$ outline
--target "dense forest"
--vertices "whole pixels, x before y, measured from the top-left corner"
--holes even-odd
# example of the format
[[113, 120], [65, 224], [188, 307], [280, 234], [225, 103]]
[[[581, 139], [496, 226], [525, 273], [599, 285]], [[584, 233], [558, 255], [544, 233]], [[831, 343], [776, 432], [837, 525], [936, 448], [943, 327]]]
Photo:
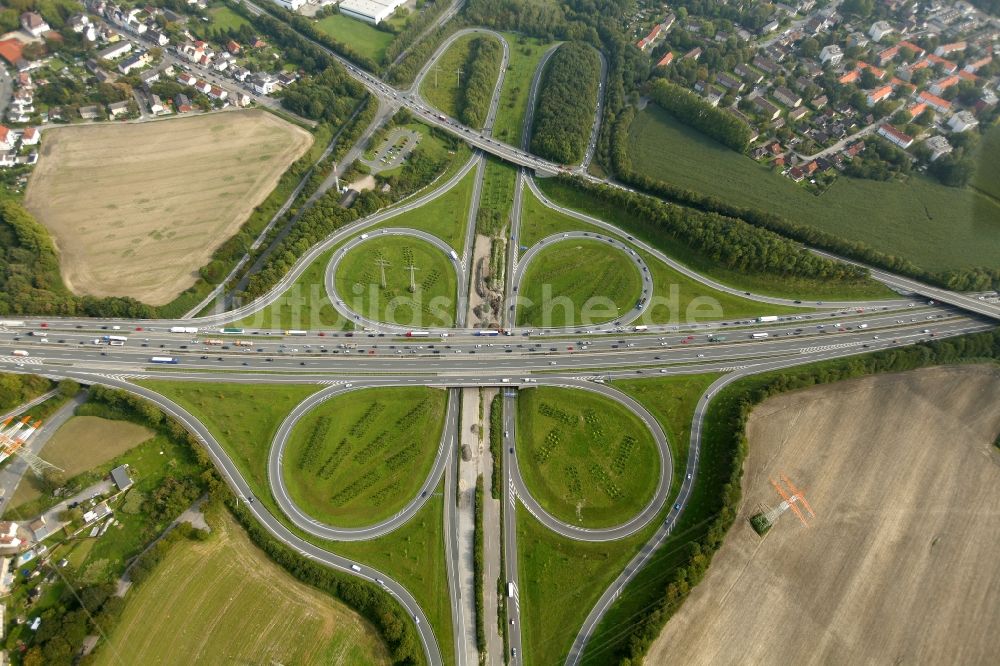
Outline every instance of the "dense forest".
[[54, 386], [52, 382], [40, 376], [0, 373], [0, 410], [8, 410], [16, 407], [50, 390]]
[[693, 93], [665, 80], [659, 80], [651, 87], [650, 96], [657, 104], [672, 114], [679, 120], [721, 143], [739, 152], [745, 151], [750, 142], [752, 135], [748, 125], [726, 110], [714, 107]]
[[363, 87], [344, 73], [340, 67], [330, 67], [315, 76], [297, 81], [289, 86], [282, 95], [282, 106], [297, 114], [310, 119], [328, 122], [333, 125], [340, 125], [348, 118], [365, 94]]
[[497, 69], [502, 57], [502, 47], [496, 39], [484, 36], [476, 38], [471, 44], [465, 68], [468, 76], [459, 101], [458, 118], [463, 124], [477, 129], [482, 128], [485, 122], [497, 79]]
[[534, 118], [530, 151], [547, 159], [564, 164], [579, 163], [584, 156], [594, 121], [595, 104], [600, 78], [600, 60], [597, 53], [589, 46], [580, 42], [569, 42], [559, 47], [550, 60], [543, 78]]

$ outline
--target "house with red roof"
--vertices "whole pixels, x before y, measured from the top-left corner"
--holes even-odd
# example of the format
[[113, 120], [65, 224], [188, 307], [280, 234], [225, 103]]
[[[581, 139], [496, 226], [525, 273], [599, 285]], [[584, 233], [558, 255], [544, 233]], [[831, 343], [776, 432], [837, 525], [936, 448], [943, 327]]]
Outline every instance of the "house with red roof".
[[904, 149], [908, 148], [913, 143], [914, 139], [908, 135], [898, 130], [890, 124], [882, 124], [877, 131], [877, 134], [885, 138], [892, 143]]
[[929, 89], [932, 94], [939, 95], [949, 88], [957, 84], [961, 79], [956, 75], [951, 75], [938, 80], [929, 86]]
[[17, 39], [12, 38], [0, 41], [0, 56], [11, 65], [15, 65], [22, 59], [23, 45], [21, 41]]
[[953, 74], [958, 68], [956, 64], [950, 61], [938, 56], [935, 54], [929, 54], [926, 59], [935, 65], [940, 65], [945, 73], [949, 74]]
[[876, 89], [868, 93], [866, 99], [869, 106], [872, 106], [892, 95], [893, 90], [892, 86], [887, 85]]
[[664, 67], [670, 64], [674, 59], [674, 54], [668, 51], [657, 63], [655, 66]]
[[922, 91], [918, 97], [918, 102], [921, 102], [939, 112], [948, 112], [951, 108], [951, 103], [927, 91]]

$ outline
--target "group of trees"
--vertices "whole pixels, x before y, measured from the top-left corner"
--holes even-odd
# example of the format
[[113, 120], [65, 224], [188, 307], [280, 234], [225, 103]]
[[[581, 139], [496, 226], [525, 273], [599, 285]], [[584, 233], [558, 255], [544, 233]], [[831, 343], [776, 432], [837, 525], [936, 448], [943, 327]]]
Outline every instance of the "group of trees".
[[297, 81], [289, 86], [282, 94], [281, 101], [283, 107], [306, 118], [327, 122], [333, 125], [343, 124], [366, 93], [361, 85], [346, 75], [341, 67], [329, 67], [317, 75]]
[[417, 5], [418, 12], [410, 15], [404, 28], [398, 33], [396, 37], [387, 47], [385, 53], [385, 62], [392, 63], [417, 42], [425, 31], [451, 4], [445, 0], [437, 0], [421, 8], [419, 1]]
[[478, 129], [484, 126], [497, 79], [497, 69], [502, 57], [502, 47], [494, 37], [483, 36], [472, 40], [465, 66], [467, 77], [459, 99], [458, 118], [463, 124]]
[[653, 560], [663, 564], [663, 571], [649, 572], [657, 580], [666, 581], [657, 602], [644, 609], [616, 639], [614, 657], [601, 659], [624, 666], [641, 663], [649, 647], [661, 632], [664, 625], [683, 604], [693, 587], [700, 582], [738, 513], [741, 495], [740, 484], [743, 460], [747, 450], [746, 423], [754, 406], [779, 393], [874, 374], [905, 371], [928, 366], [972, 360], [1000, 360], [1000, 329], [988, 332], [880, 351], [861, 356], [784, 370], [738, 382], [723, 390], [710, 408], [706, 418], [708, 422], [720, 426], [707, 428], [701, 456], [717, 462], [704, 467], [715, 472], [702, 480], [712, 485], [705, 501], [711, 503], [703, 512], [714, 517], [702, 527], [700, 536], [688, 543], [684, 559], [678, 563], [674, 558]]
[[0, 409], [5, 411], [18, 406], [50, 390], [52, 383], [48, 380], [39, 376], [0, 373]]
[[600, 77], [600, 60], [598, 54], [589, 46], [580, 42], [569, 42], [559, 47], [551, 58], [544, 75], [534, 118], [531, 142], [531, 151], [547, 159], [564, 164], [579, 162], [583, 158], [594, 121], [595, 105]]
[[738, 152], [743, 152], [747, 149], [752, 136], [750, 128], [746, 123], [724, 109], [714, 107], [692, 92], [663, 80], [654, 82], [650, 90], [650, 96], [654, 102], [672, 114], [680, 121]]
[[886, 141], [876, 138], [870, 138], [865, 141], [865, 150], [859, 155], [851, 159], [847, 164], [844, 171], [848, 176], [873, 180], [889, 181], [900, 175], [904, 176], [910, 173], [911, 165], [911, 159], [905, 152]]

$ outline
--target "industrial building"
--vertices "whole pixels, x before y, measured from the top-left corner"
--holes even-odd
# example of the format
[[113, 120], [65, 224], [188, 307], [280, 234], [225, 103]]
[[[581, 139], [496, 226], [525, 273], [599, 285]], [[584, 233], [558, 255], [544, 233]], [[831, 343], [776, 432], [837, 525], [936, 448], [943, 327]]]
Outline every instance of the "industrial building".
[[346, 16], [360, 20], [374, 25], [391, 16], [397, 8], [405, 4], [405, 0], [345, 0], [339, 4], [340, 13]]

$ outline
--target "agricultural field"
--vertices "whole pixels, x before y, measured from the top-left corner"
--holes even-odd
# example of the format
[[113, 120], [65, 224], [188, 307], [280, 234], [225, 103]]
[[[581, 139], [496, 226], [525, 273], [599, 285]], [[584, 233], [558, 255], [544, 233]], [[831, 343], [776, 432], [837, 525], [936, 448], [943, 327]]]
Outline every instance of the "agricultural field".
[[[66, 421], [44, 446], [41, 454], [44, 459], [62, 469], [66, 478], [71, 478], [92, 468], [101, 466], [153, 437], [155, 433], [146, 427], [125, 421], [108, 419], [92, 416], [75, 416]], [[21, 481], [11, 501], [12, 507], [31, 501], [41, 496], [36, 477], [28, 473]]]
[[[450, 245], [461, 255], [464, 251], [465, 235], [472, 190], [475, 179], [474, 168], [460, 180], [452, 189], [417, 209], [403, 213], [373, 227], [375, 229], [394, 227], [404, 227], [431, 233]], [[448, 174], [441, 177], [440, 182], [446, 181]]]
[[[960, 189], [946, 187], [918, 174], [903, 182], [885, 182], [839, 177], [821, 197], [808, 193], [804, 188], [678, 122], [653, 104], [637, 115], [630, 130], [629, 150], [637, 172], [686, 188], [718, 197], [730, 203], [770, 211], [795, 222], [809, 225], [854, 241], [861, 241], [878, 250], [908, 259], [926, 270], [939, 271], [977, 266], [995, 267], [1000, 251], [1000, 202], [970, 188]], [[991, 181], [988, 175], [977, 176], [977, 182]], [[989, 164], [990, 171], [995, 173], [996, 165]]]
[[223, 512], [208, 542], [181, 541], [174, 546], [149, 579], [129, 594], [121, 620], [97, 652], [96, 664], [120, 664], [125, 654], [131, 663], [319, 663], [349, 666], [364, 664], [388, 664], [392, 662], [376, 630], [350, 608], [292, 577], [257, 548], [227, 513]]
[[517, 318], [519, 326], [563, 327], [579, 324], [587, 325], [607, 322], [631, 310], [642, 295], [642, 280], [638, 269], [627, 254], [598, 240], [570, 239], [555, 242], [537, 254], [526, 269], [519, 294], [521, 302], [518, 307]]
[[464, 89], [460, 84], [458, 71], [466, 66], [473, 41], [483, 36], [476, 34], [468, 34], [456, 39], [437, 61], [436, 65], [430, 70], [421, 83], [419, 92], [429, 105], [452, 117], [458, 117]]
[[336, 248], [332, 248], [315, 260], [289, 288], [272, 304], [240, 320], [236, 325], [247, 328], [316, 330], [321, 329], [343, 330], [350, 327], [350, 323], [340, 316], [328, 299], [325, 286], [325, 275], [327, 266]]
[[1000, 154], [1000, 124], [996, 124], [984, 134], [978, 149], [978, 160], [971, 186], [996, 200], [1000, 200], [1000, 167], [997, 163], [996, 156]]
[[[338, 266], [335, 278], [339, 295], [355, 312], [374, 320], [419, 328], [454, 325], [457, 299], [457, 279], [453, 261], [438, 248], [420, 239], [406, 236], [377, 236], [348, 252]], [[410, 266], [414, 266], [412, 280], [415, 290], [411, 292], [411, 275]]]
[[419, 387], [396, 387], [353, 391], [326, 401], [309, 412], [296, 424], [284, 455], [283, 472], [291, 497], [306, 514], [323, 522], [341, 527], [357, 527], [376, 523], [395, 514], [413, 500], [429, 473], [439, 446], [447, 399], [445, 391]]
[[552, 387], [538, 387], [519, 392], [517, 444], [520, 470], [526, 485], [540, 505], [562, 521], [582, 527], [604, 527], [622, 524], [640, 512], [652, 498], [660, 473], [659, 459], [652, 435], [639, 418], [622, 406], [602, 396], [581, 390]]
[[502, 33], [507, 40], [510, 48], [509, 60], [494, 124], [493, 135], [498, 139], [512, 145], [520, 145], [520, 139], [530, 94], [531, 83], [538, 64], [544, 54], [552, 45], [539, 39], [508, 33]]
[[62, 275], [67, 285], [74, 293], [98, 296], [130, 296], [151, 305], [162, 305], [193, 284], [214, 250], [232, 236], [275, 186], [285, 169], [308, 149], [313, 139], [307, 132], [264, 111], [234, 111], [154, 122], [132, 124], [110, 123], [50, 129], [26, 191], [25, 206], [49, 229], [59, 250]]
[[[749, 452], [744, 464], [743, 501], [737, 519], [707, 574], [652, 647], [646, 663], [770, 663], [781, 662], [856, 663], [864, 662], [989, 663], [1000, 650], [1000, 636], [981, 620], [994, 614], [998, 571], [990, 563], [1000, 547], [1000, 453], [993, 444], [1000, 427], [995, 397], [1000, 391], [1000, 369], [996, 365], [948, 367], [864, 378], [772, 397], [754, 410], [747, 428]], [[764, 507], [776, 507], [781, 500], [770, 480], [786, 485], [783, 475], [802, 491], [814, 515], [805, 510], [806, 529], [791, 510], [781, 515], [764, 538], [758, 537], [747, 520]]]
[[360, 54], [373, 60], [377, 63], [383, 62], [386, 49], [395, 37], [392, 33], [382, 31], [367, 23], [339, 14], [335, 14], [323, 18], [314, 24], [319, 31], [326, 34], [356, 50]]

